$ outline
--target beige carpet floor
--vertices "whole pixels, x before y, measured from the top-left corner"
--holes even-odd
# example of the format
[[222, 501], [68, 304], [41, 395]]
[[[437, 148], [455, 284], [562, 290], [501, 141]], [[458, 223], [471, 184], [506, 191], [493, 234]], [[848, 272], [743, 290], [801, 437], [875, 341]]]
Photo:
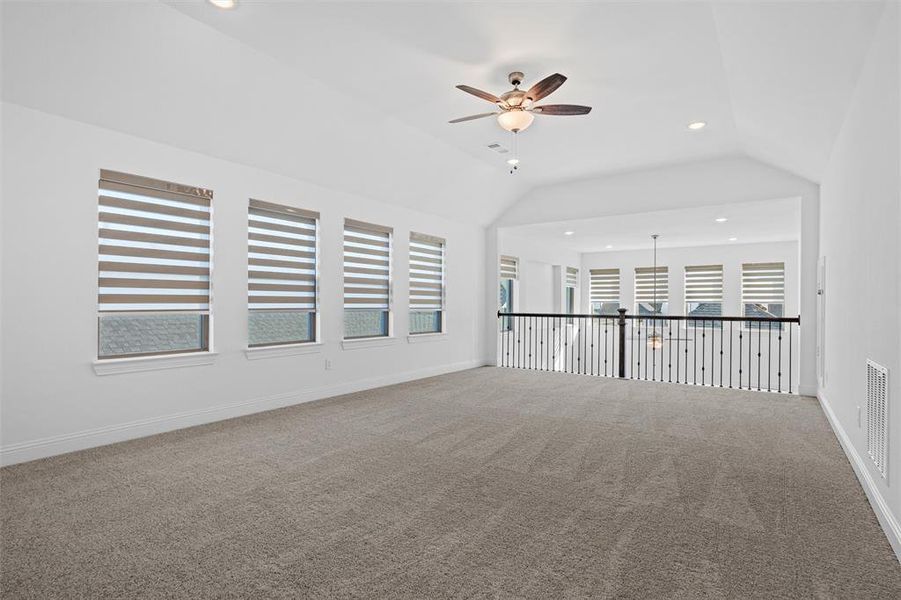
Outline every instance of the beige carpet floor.
[[742, 598], [901, 599], [901, 569], [815, 399], [483, 367], [6, 468], [0, 471], [2, 518], [0, 573], [3, 598]]

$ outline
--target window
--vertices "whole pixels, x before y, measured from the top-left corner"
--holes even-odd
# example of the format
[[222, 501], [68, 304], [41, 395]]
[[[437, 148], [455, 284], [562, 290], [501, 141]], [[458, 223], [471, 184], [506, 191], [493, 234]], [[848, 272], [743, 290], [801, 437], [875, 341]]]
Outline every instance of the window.
[[[571, 267], [566, 267], [565, 284], [565, 304], [564, 311], [569, 314], [575, 314], [576, 310], [576, 303], [575, 299], [576, 293], [576, 288], [578, 284], [578, 269]], [[572, 318], [567, 320], [568, 324], [572, 324]]]
[[391, 298], [391, 244], [393, 232], [392, 228], [346, 219], [344, 227], [344, 339], [390, 336], [391, 330], [390, 302]]
[[744, 316], [755, 317], [784, 317], [784, 263], [779, 263], [748, 263], [742, 265], [742, 300]]
[[[693, 317], [722, 317], [723, 286], [723, 265], [718, 265], [685, 266], [685, 315]], [[686, 321], [686, 327], [700, 326], [704, 322]], [[714, 326], [721, 326], [721, 321], [713, 321]], [[709, 326], [710, 322], [703, 325]]]
[[611, 315], [616, 315], [620, 304], [620, 269], [590, 269], [590, 294], [591, 310], [592, 314]]
[[[503, 313], [515, 312], [515, 288], [514, 283], [518, 278], [518, 258], [510, 256], [502, 256], [500, 258], [499, 272], [500, 278], [500, 285], [498, 310]], [[502, 331], [510, 331], [512, 328], [513, 318], [503, 318], [500, 324]]]
[[409, 266], [410, 314], [409, 333], [414, 334], [443, 332], [444, 284], [444, 257], [445, 239], [411, 232], [410, 237], [410, 262]]
[[668, 267], [656, 267], [656, 277], [653, 267], [637, 267], [635, 271], [635, 289], [636, 315], [643, 316], [664, 315], [668, 314]]
[[317, 341], [317, 231], [318, 213], [257, 200], [250, 199], [248, 212], [248, 345], [252, 347]]
[[209, 349], [211, 210], [212, 191], [208, 190], [101, 169], [99, 184], [98, 358], [109, 358], [204, 351]]

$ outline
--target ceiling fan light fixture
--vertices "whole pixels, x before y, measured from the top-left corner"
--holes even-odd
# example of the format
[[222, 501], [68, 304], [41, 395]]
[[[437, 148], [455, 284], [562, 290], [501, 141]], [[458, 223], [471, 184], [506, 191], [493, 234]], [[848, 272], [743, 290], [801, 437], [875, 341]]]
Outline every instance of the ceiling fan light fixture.
[[694, 121], [696, 122], [689, 123], [687, 127], [691, 130], [699, 130], [704, 128], [708, 124], [704, 121]]
[[530, 112], [519, 110], [509, 110], [502, 113], [497, 117], [498, 123], [505, 130], [515, 133], [523, 131], [531, 125], [534, 119], [534, 115]]

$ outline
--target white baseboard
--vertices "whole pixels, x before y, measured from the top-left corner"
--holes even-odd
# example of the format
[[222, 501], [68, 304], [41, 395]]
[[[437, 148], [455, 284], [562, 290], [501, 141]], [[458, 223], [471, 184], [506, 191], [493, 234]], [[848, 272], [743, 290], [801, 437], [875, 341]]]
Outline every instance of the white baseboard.
[[817, 397], [824, 412], [859, 480], [867, 496], [881, 526], [900, 563], [901, 561], [901, 525], [878, 488], [872, 476], [866, 463], [857, 451], [844, 428], [839, 421], [823, 393], [819, 390]]
[[799, 395], [813, 397], [817, 396], [817, 387], [815, 386], [804, 385], [800, 385], [798, 391]]
[[486, 365], [484, 360], [471, 360], [321, 387], [308, 390], [300, 390], [218, 406], [129, 422], [93, 429], [23, 442], [0, 447], [0, 465], [4, 466], [138, 438], [165, 432], [265, 411], [340, 395]]

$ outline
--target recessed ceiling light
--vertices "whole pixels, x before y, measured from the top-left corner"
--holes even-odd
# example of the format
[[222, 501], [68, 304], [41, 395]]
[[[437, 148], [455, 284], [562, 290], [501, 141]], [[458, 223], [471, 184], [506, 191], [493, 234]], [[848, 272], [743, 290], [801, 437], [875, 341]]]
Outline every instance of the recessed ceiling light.
[[218, 8], [223, 9], [230, 9], [235, 8], [236, 4], [237, 4], [237, 0], [208, 0], [212, 5]]
[[606, 249], [612, 249], [613, 247], [613, 246], [608, 244], [608, 245], [605, 246]]
[[732, 237], [728, 238], [728, 241], [733, 241], [733, 242], [738, 240], [738, 238], [736, 237]]
[[706, 122], [702, 121], [697, 121], [689, 124], [688, 125], [688, 129], [693, 130], [699, 130], [704, 128], [707, 124]]
[[574, 234], [574, 231], [565, 231], [563, 235], [570, 236]]
[[508, 165], [514, 165], [512, 166], [518, 165], [519, 161], [519, 160], [515, 158], [511, 158], [506, 161]]
[[715, 219], [715, 221], [719, 223], [727, 222], [728, 220], [727, 218], [723, 217], [720, 217]]

